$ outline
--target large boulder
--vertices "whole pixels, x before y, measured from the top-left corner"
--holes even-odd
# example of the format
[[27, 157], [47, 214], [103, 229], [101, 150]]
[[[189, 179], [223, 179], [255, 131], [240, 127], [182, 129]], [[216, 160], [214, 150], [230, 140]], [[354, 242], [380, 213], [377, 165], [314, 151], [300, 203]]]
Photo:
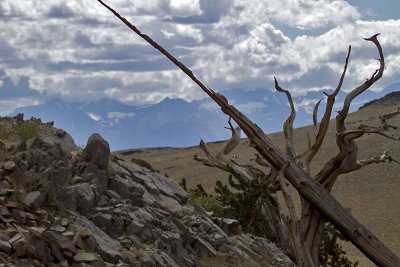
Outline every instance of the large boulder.
[[108, 166], [108, 164], [110, 153], [110, 148], [108, 142], [102, 138], [99, 134], [95, 133], [96, 134], [92, 134], [88, 140], [87, 144], [83, 151], [82, 156], [82, 160], [86, 162], [89, 162], [94, 164], [101, 170], [106, 170]]

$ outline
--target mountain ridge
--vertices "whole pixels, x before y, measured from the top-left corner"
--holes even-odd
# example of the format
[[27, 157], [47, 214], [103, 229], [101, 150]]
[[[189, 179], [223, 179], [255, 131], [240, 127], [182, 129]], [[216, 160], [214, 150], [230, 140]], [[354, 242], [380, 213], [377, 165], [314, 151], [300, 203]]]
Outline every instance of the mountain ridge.
[[[54, 121], [56, 127], [64, 129], [70, 133], [78, 145], [84, 145], [89, 137], [94, 132], [98, 132], [108, 140], [113, 151], [134, 148], [157, 147], [185, 147], [197, 145], [202, 138], [206, 142], [227, 140], [230, 136], [230, 132], [223, 127], [227, 126], [227, 117], [212, 100], [207, 98], [190, 102], [177, 98], [173, 99], [167, 98], [156, 104], [140, 106], [131, 106], [109, 98], [103, 98], [89, 102], [74, 102], [68, 103], [58, 98], [54, 98], [40, 105], [18, 108], [9, 116], [14, 116], [19, 113], [24, 113], [26, 117], [35, 117], [40, 118], [44, 121]], [[287, 117], [290, 111], [285, 94], [259, 87], [258, 89], [247, 91], [236, 89], [221, 91], [231, 103], [267, 133], [277, 132], [281, 130], [281, 124]], [[324, 96], [322, 92], [310, 92], [306, 95], [293, 97], [297, 111], [294, 127], [301, 127], [312, 123], [311, 111], [316, 102]], [[392, 91], [400, 88], [399, 84], [395, 84], [377, 93], [369, 91], [357, 98], [359, 105], [352, 107], [354, 110], [361, 105]], [[337, 98], [337, 105], [344, 101], [345, 93], [340, 92]], [[323, 101], [317, 115], [322, 116], [324, 105]]]

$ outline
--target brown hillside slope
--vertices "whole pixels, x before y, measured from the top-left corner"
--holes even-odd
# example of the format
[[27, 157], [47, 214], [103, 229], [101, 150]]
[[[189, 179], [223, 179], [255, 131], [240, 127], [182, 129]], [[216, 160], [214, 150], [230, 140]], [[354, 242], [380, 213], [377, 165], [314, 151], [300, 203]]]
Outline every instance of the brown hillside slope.
[[[346, 207], [350, 208], [359, 221], [367, 227], [395, 253], [400, 256], [400, 200], [398, 196], [400, 192], [400, 164], [393, 162], [389, 164], [370, 165], [356, 172], [341, 176], [333, 188], [333, 195]], [[128, 154], [126, 158], [136, 158], [146, 160], [156, 169], [177, 181], [184, 177], [187, 179], [188, 187], [193, 187], [200, 182], [209, 192], [213, 192], [213, 188], [216, 180], [227, 180], [228, 174], [217, 169], [204, 166], [193, 160], [193, 154], [202, 152], [197, 146], [189, 148], [162, 148], [140, 149], [116, 152], [120, 154]], [[372, 135], [366, 135], [358, 141], [359, 151], [359, 159], [380, 155], [387, 149], [393, 158], [400, 161], [400, 142], [393, 141], [380, 136]], [[388, 113], [398, 109], [399, 105], [374, 105], [366, 106], [366, 107], [349, 115], [347, 122], [349, 129], [355, 128], [360, 124], [379, 125], [378, 115]], [[312, 164], [311, 169], [317, 172], [327, 160], [337, 153], [334, 123], [331, 122], [326, 140]], [[248, 139], [242, 139], [240, 144], [232, 153], [238, 156], [237, 161], [241, 163], [254, 162], [254, 150], [248, 147]], [[311, 127], [303, 127], [295, 130], [295, 143], [298, 151], [304, 150], [306, 145], [306, 131], [312, 131]], [[375, 266], [353, 247], [348, 247], [348, 252], [352, 259], [360, 259], [360, 266]], [[284, 138], [282, 133], [275, 133], [269, 135], [273, 142], [283, 149], [284, 146]], [[221, 147], [223, 143], [209, 143], [210, 149], [216, 151]], [[391, 124], [400, 126], [400, 115], [390, 120]]]

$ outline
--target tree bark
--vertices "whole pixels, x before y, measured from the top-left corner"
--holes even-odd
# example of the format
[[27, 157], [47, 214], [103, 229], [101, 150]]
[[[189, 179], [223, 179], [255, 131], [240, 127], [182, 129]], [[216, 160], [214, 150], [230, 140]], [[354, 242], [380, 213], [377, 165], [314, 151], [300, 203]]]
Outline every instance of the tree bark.
[[[230, 105], [224, 96], [209, 89], [200, 82], [191, 71], [163, 48], [146, 35], [141, 33], [139, 30], [102, 1], [97, 0], [108, 9], [133, 31], [144, 39], [168, 58], [192, 79], [208, 95], [220, 106], [222, 111], [233, 118], [246, 134], [254, 147], [276, 170], [283, 170], [284, 175], [305, 199], [317, 207], [326, 217], [330, 221], [357, 247], [369, 258], [379, 266], [400, 266], [400, 259], [395, 255], [379, 240], [366, 228], [353, 217], [351, 213], [340, 204], [321, 184], [310, 177], [306, 172], [290, 159], [277, 147], [271, 141], [258, 126], [237, 110], [234, 106]], [[369, 86], [376, 77], [374, 73], [371, 79], [365, 83]], [[353, 90], [354, 97], [363, 91], [361, 90]], [[338, 117], [344, 114], [347, 115], [348, 110], [342, 110]], [[337, 128], [342, 127], [340, 123], [340, 118], [337, 118]], [[345, 107], [348, 99], [346, 98], [345, 103]], [[328, 173], [329, 177], [333, 173]]]

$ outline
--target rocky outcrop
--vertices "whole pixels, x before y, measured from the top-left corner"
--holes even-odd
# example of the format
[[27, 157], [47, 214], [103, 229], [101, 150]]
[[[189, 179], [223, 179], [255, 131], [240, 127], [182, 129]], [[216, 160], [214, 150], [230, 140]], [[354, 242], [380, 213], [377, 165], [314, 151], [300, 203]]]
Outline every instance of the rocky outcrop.
[[[294, 266], [291, 260], [272, 243], [265, 239], [229, 230], [238, 223], [228, 219], [218, 220], [213, 218], [200, 207], [193, 204], [187, 193], [175, 182], [147, 168], [111, 155], [108, 144], [99, 134], [92, 135], [83, 151], [75, 146], [67, 134], [52, 127], [52, 124], [41, 124], [41, 134], [26, 141], [10, 142], [3, 140], [4, 145], [0, 147], [0, 263], [9, 266], [165, 266], [197, 266], [207, 258], [213, 258], [223, 256], [236, 257], [244, 261], [275, 266]], [[5, 118], [11, 123], [22, 118]]]
[[373, 100], [364, 104], [364, 105], [359, 108], [360, 110], [366, 107], [374, 105], [390, 105], [399, 104], [400, 102], [400, 91], [396, 91], [388, 94], [381, 98]]

